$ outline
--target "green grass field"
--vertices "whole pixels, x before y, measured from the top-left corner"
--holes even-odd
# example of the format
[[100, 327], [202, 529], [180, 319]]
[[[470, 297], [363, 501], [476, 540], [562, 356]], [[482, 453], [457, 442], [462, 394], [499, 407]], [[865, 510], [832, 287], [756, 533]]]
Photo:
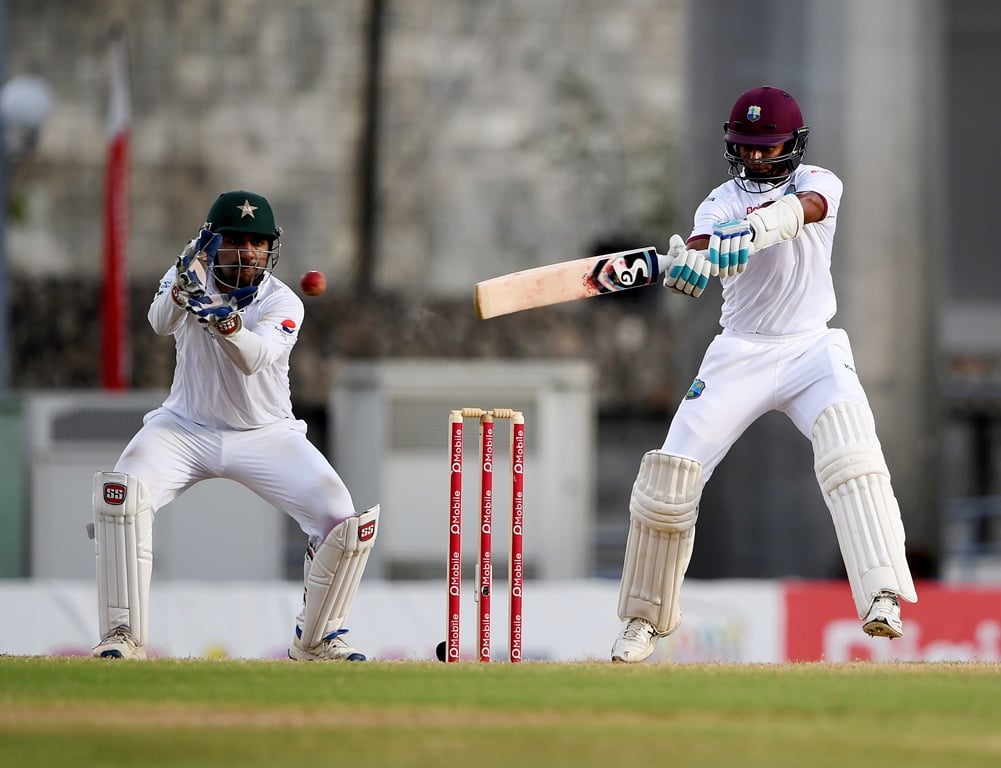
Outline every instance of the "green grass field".
[[1001, 764], [1001, 664], [980, 664], [612, 665], [607, 663], [443, 664], [432, 662], [371, 662], [363, 664], [299, 664], [277, 661], [154, 660], [143, 662], [112, 662], [83, 658], [0, 657], [0, 766], [338, 766], [345, 767], [563, 766], [613, 768], [632, 765], [781, 767], [878, 765], [925, 766], [996, 766]]

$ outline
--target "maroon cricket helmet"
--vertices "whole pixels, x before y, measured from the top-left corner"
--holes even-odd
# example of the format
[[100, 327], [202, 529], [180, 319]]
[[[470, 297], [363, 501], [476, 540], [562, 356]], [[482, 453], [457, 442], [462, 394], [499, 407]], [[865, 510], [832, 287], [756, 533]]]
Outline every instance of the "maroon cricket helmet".
[[[771, 188], [785, 181], [800, 164], [805, 153], [810, 129], [804, 123], [801, 111], [794, 97], [783, 89], [767, 86], [762, 86], [747, 91], [738, 98], [731, 111], [730, 118], [724, 125], [725, 156], [730, 166], [730, 174], [743, 187], [742, 181], [752, 181], [761, 186]], [[767, 175], [748, 170], [737, 149], [738, 145], [761, 146], [773, 146], [779, 144], [786, 144], [786, 152], [771, 161], [772, 171]], [[764, 191], [759, 188], [747, 191]]]

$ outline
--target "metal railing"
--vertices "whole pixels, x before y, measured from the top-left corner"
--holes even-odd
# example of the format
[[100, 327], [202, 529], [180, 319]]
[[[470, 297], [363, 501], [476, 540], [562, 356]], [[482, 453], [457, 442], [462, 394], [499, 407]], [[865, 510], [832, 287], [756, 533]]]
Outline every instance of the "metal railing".
[[979, 563], [985, 560], [1001, 560], [1001, 496], [982, 496], [978, 497], [958, 497], [946, 501], [944, 522], [947, 538], [947, 556], [953, 559], [962, 578], [973, 579], [977, 572]]

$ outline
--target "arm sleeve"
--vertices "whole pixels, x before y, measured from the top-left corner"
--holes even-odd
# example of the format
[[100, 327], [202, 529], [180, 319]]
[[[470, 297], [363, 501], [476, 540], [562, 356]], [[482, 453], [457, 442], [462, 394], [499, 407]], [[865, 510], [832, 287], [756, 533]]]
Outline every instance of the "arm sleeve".
[[733, 208], [725, 202], [726, 198], [722, 193], [722, 186], [712, 191], [697, 208], [694, 215], [693, 229], [686, 242], [690, 242], [700, 238], [709, 238], [712, 234], [715, 223], [721, 221], [725, 221], [735, 218]]
[[843, 183], [837, 175], [825, 169], [817, 168], [811, 168], [798, 188], [798, 192], [815, 192], [823, 198], [826, 208], [824, 217], [821, 221], [828, 218], [836, 218], [843, 190]]
[[296, 341], [304, 315], [303, 303], [293, 295], [286, 299], [263, 307], [259, 320], [251, 324], [246, 324], [237, 331], [229, 335], [216, 334], [222, 350], [241, 372], [248, 376], [257, 373], [275, 363]]
[[149, 308], [147, 316], [150, 324], [156, 334], [164, 336], [174, 333], [186, 321], [187, 311], [175, 303], [171, 295], [174, 282], [175, 270], [172, 266], [165, 274], [159, 284], [158, 289]]

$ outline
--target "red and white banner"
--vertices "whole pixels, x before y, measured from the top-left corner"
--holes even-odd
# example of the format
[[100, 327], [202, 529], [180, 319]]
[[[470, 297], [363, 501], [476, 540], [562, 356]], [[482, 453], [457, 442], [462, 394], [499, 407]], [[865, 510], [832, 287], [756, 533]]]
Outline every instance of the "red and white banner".
[[996, 586], [946, 585], [936, 582], [924, 582], [917, 585], [919, 601], [915, 604], [901, 602], [904, 636], [895, 640], [867, 637], [862, 632], [847, 582], [804, 581], [785, 583], [785, 658], [790, 661], [821, 661], [836, 662], [862, 660], [883, 661], [896, 660], [919, 661], [1001, 661], [1001, 589]]
[[130, 375], [128, 320], [128, 271], [127, 242], [129, 218], [129, 150], [131, 114], [127, 38], [123, 27], [117, 26], [112, 30], [110, 46], [111, 73], [108, 124], [108, 152], [104, 196], [104, 249], [101, 305], [102, 351], [102, 385], [104, 389], [119, 390], [128, 388]]

